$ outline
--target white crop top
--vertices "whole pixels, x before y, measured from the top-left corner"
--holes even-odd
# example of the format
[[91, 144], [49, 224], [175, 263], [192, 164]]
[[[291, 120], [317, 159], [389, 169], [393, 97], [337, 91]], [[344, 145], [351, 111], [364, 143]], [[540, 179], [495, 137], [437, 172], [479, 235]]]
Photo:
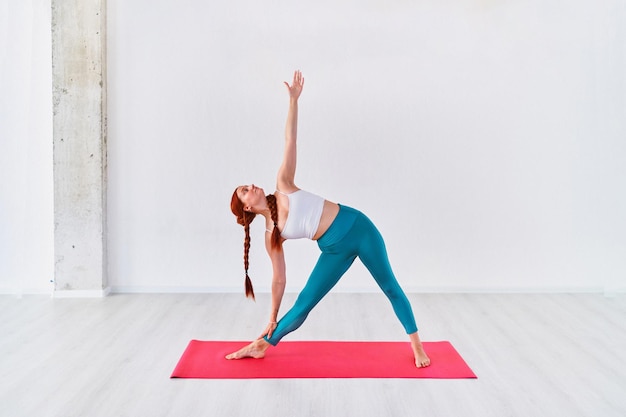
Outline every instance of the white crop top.
[[306, 238], [313, 239], [320, 223], [324, 205], [324, 199], [321, 197], [306, 191], [300, 190], [287, 194], [277, 190], [277, 192], [287, 196], [289, 200], [289, 211], [288, 216], [280, 236], [286, 239], [295, 239]]

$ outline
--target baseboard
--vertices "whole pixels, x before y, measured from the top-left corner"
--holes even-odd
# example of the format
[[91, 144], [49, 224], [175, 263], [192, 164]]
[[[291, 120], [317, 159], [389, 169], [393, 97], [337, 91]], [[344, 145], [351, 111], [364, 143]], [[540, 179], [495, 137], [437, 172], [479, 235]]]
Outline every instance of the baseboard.
[[108, 296], [111, 292], [111, 287], [106, 288], [101, 290], [76, 290], [54, 291], [51, 297], [60, 299], [67, 298], [102, 298]]
[[464, 286], [451, 286], [449, 287], [408, 287], [404, 289], [408, 293], [453, 293], [476, 294], [543, 294], [570, 293], [574, 294], [579, 293], [588, 293], [601, 294], [605, 292], [603, 287], [599, 286], [501, 286], [474, 286], [470, 287]]
[[[243, 288], [225, 287], [217, 287], [173, 286], [113, 286], [110, 292], [113, 294], [184, 294], [191, 293], [189, 294], [197, 293], [201, 294], [206, 293], [208, 294], [213, 293], [232, 293], [243, 292]], [[262, 287], [259, 292], [264, 292]]]
[[604, 289], [604, 295], [607, 297], [615, 297], [626, 294], [626, 287], [609, 287]]
[[[99, 290], [79, 290], [57, 291], [52, 292], [39, 290], [21, 291], [5, 288], [0, 290], [0, 295], [18, 297], [36, 295], [34, 296], [50, 295], [54, 298], [102, 298], [112, 294], [216, 294], [243, 293], [243, 288], [235, 287], [160, 286], [114, 286]], [[474, 294], [514, 294], [587, 293], [602, 294], [607, 297], [616, 297], [626, 294], [626, 287], [534, 287], [419, 287], [404, 287], [405, 292], [409, 294], [451, 294], [455, 293]], [[335, 293], [379, 293], [380, 289], [373, 287], [338, 287], [331, 291]], [[260, 286], [254, 290], [257, 294], [270, 293], [269, 287]], [[301, 289], [288, 287], [285, 293], [298, 293]]]
[[13, 289], [0, 289], [0, 296], [12, 296], [17, 298], [21, 298], [24, 296], [50, 296], [51, 292], [37, 289], [25, 290], [20, 290], [20, 291]]
[[[442, 287], [410, 287], [403, 288], [407, 294], [451, 294], [455, 293], [474, 294], [551, 294], [563, 293], [582, 294], [602, 294], [606, 296], [626, 294], [626, 288], [617, 289], [613, 287], [610, 292], [603, 287], [594, 287], [590, 286], [580, 287], [567, 286], [559, 287], [467, 287], [460, 286]], [[176, 294], [197, 293], [202, 294], [243, 293], [243, 288], [237, 287], [203, 287], [185, 286], [181, 287], [171, 286], [113, 286], [110, 292], [114, 294]], [[332, 289], [333, 293], [380, 293], [380, 288], [369, 286], [367, 287], [339, 287]], [[265, 286], [255, 287], [255, 292], [259, 294], [271, 292], [270, 288]], [[285, 293], [298, 293], [302, 288], [287, 287]]]

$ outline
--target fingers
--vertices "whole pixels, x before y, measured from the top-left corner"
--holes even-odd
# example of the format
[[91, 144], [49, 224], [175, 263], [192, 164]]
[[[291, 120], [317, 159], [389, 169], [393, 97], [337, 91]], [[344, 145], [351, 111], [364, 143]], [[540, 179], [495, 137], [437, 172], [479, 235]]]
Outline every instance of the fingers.
[[278, 325], [273, 323], [269, 325], [266, 332], [268, 338], [271, 338], [273, 333], [277, 326]]
[[294, 87], [299, 87], [301, 88], [304, 84], [304, 76], [303, 78], [302, 73], [299, 69], [294, 72], [293, 80], [291, 85], [287, 82], [285, 81], [284, 83], [289, 90], [290, 88], [290, 90]]
[[303, 86], [304, 82], [304, 78], [301, 71], [299, 70], [297, 70], [294, 74], [294, 84], [298, 85], [301, 87]]
[[270, 324], [258, 338], [259, 339], [260, 339], [266, 336], [269, 338], [271, 338], [274, 331], [277, 327], [277, 324]]
[[271, 338], [274, 333], [274, 329], [275, 331], [278, 326], [276, 323], [271, 323], [267, 328], [265, 332], [267, 335], [267, 339]]

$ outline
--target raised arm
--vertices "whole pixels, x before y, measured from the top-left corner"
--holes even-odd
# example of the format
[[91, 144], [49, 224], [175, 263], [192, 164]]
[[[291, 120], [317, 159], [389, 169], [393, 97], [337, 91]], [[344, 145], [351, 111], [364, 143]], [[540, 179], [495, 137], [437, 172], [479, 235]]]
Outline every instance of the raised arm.
[[289, 93], [289, 107], [285, 130], [285, 144], [283, 160], [278, 172], [277, 179], [277, 188], [284, 192], [289, 193], [297, 190], [295, 183], [295, 176], [297, 156], [296, 144], [297, 140], [298, 108], [298, 100], [303, 88], [304, 83], [304, 79], [300, 71], [295, 71], [292, 84], [285, 82], [287, 88]]

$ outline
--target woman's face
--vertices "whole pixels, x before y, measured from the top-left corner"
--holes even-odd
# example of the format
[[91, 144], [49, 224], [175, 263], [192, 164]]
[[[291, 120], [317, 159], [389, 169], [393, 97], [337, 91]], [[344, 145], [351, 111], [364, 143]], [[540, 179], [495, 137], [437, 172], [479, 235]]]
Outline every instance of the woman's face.
[[265, 194], [263, 189], [252, 184], [250, 185], [243, 185], [237, 188], [237, 194], [244, 207], [244, 211], [253, 211], [253, 209], [261, 207], [266, 204], [266, 199]]

